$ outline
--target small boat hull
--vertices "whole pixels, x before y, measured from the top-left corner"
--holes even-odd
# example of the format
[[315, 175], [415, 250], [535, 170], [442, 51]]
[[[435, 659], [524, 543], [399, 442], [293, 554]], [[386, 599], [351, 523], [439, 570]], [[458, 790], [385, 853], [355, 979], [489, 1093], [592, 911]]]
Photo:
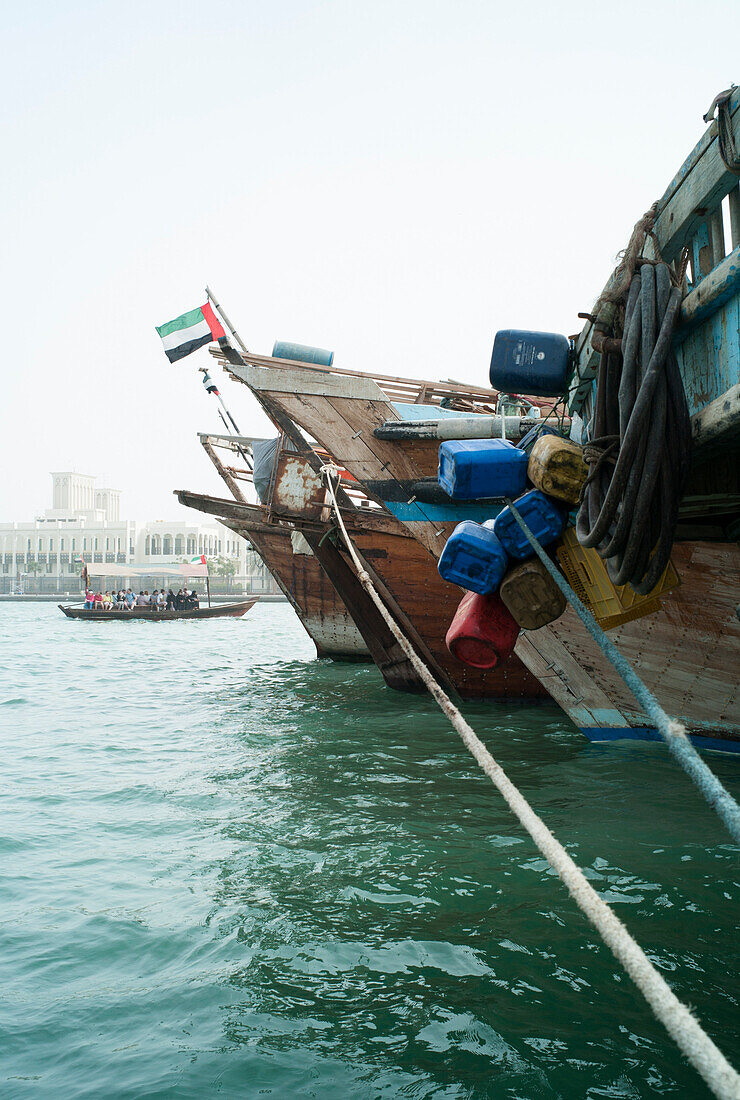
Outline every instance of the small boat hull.
[[240, 617], [246, 614], [255, 603], [255, 598], [234, 603], [176, 611], [153, 611], [140, 607], [136, 607], [129, 611], [111, 610], [107, 611], [88, 609], [76, 606], [59, 604], [59, 609], [69, 618], [96, 621], [165, 621], [185, 619], [207, 619], [227, 617]]

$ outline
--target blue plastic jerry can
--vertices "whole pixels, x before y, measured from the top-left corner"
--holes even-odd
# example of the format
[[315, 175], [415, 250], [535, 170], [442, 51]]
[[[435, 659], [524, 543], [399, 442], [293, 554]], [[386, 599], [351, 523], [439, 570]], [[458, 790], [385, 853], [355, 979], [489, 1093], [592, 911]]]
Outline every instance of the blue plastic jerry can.
[[558, 396], [564, 393], [569, 379], [572, 358], [569, 339], [563, 335], [522, 330], [502, 330], [495, 335], [490, 370], [491, 385], [502, 392], [536, 396]]
[[438, 483], [452, 499], [469, 500], [502, 497], [516, 497], [526, 487], [528, 455], [504, 439], [471, 439], [447, 441], [441, 444], [439, 450]]
[[[562, 534], [567, 518], [567, 510], [556, 501], [537, 489], [531, 489], [513, 503], [531, 531], [543, 546], [552, 542]], [[523, 560], [534, 555], [535, 551], [512, 513], [511, 509], [507, 505], [491, 523], [494, 531], [508, 555], [516, 560]]]
[[486, 526], [467, 520], [457, 525], [447, 542], [438, 562], [439, 574], [446, 580], [470, 591], [483, 595], [494, 592], [498, 587], [505, 574], [508, 563], [507, 555], [494, 531]]

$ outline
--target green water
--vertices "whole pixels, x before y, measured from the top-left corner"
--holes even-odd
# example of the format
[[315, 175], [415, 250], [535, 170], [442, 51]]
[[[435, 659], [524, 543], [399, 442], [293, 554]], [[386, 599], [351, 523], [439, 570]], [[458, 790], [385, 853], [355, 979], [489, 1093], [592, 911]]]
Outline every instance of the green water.
[[[389, 692], [373, 668], [314, 661], [311, 646], [287, 605], [259, 605], [242, 621], [104, 624], [67, 622], [53, 604], [0, 605], [0, 767], [3, 809], [0, 842], [0, 1097], [579, 1097], [708, 1096], [706, 1088], [686, 1064], [429, 700]], [[737, 854], [719, 824], [659, 745], [587, 745], [556, 708], [465, 707], [490, 748], [728, 1055], [738, 1055]], [[731, 789], [740, 794], [738, 759], [713, 754], [712, 765]]]

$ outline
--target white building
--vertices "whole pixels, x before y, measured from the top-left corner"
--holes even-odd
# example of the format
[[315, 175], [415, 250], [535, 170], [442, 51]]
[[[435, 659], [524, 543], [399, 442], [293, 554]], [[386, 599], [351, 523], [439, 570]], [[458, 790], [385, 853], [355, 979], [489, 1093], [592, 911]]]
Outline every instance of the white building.
[[14, 589], [21, 578], [31, 576], [56, 582], [55, 590], [61, 592], [76, 589], [81, 566], [75, 559], [80, 557], [89, 565], [93, 576], [95, 563], [121, 564], [121, 577], [125, 577], [125, 564], [175, 564], [202, 554], [209, 558], [221, 557], [233, 561], [236, 567], [234, 583], [257, 588], [270, 586], [263, 563], [246, 541], [217, 521], [156, 521], [141, 523], [120, 518], [120, 490], [95, 485], [93, 476], [66, 471], [53, 474], [53, 506], [30, 522], [0, 523], [0, 589], [7, 592]]

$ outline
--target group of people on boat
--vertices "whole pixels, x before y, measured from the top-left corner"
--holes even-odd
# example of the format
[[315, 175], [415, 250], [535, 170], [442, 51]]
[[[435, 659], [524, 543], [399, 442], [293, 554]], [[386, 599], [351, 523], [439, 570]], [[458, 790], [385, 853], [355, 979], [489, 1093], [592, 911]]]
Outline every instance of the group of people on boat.
[[166, 592], [162, 590], [155, 590], [150, 594], [148, 590], [140, 591], [138, 595], [130, 588], [116, 592], [105, 591], [104, 593], [86, 587], [84, 609], [108, 611], [123, 611], [128, 612], [142, 609], [152, 611], [179, 611], [199, 609], [199, 598], [196, 590], [179, 589], [176, 595], [171, 588]]

